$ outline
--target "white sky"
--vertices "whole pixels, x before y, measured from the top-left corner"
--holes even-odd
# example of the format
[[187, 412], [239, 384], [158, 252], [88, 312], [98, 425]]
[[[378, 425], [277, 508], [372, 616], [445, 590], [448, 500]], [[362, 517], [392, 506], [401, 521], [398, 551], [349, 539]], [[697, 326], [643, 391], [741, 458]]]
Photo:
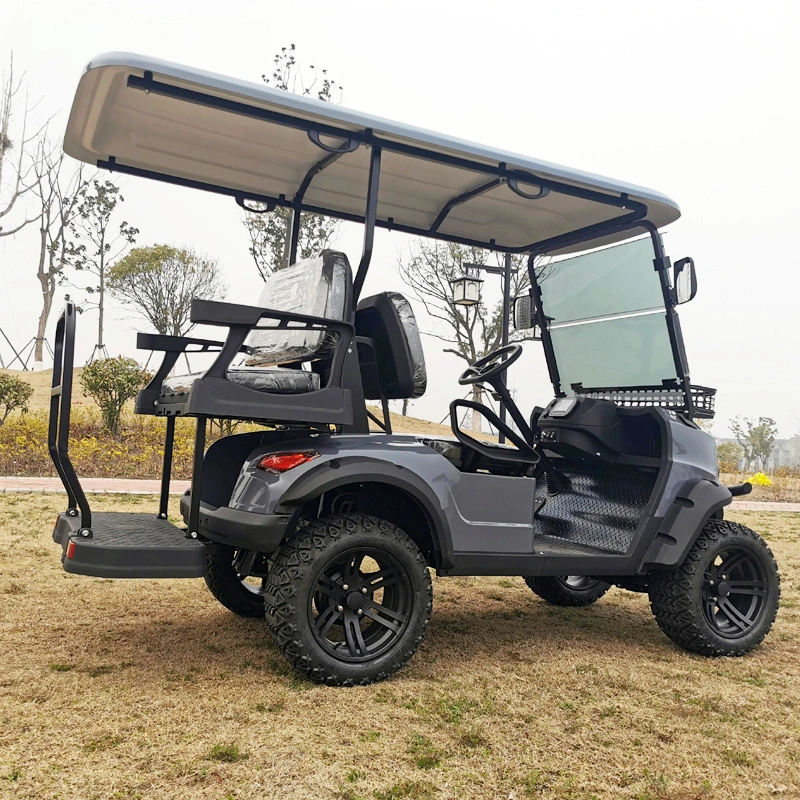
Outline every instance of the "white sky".
[[[650, 187], [677, 199], [684, 217], [668, 228], [664, 243], [673, 260], [692, 254], [698, 269], [699, 295], [680, 311], [694, 383], [718, 387], [716, 433], [726, 436], [728, 419], [736, 414], [774, 416], [784, 437], [800, 428], [800, 259], [796, 234], [800, 212], [799, 108], [798, 103], [800, 4], [788, 0], [648, 3], [642, 2], [417, 2], [260, 2], [39, 0], [4, 2], [0, 30], [0, 57], [5, 61], [12, 48], [43, 114], [56, 114], [52, 129], [61, 134], [82, 67], [95, 54], [116, 49], [138, 52], [254, 81], [271, 70], [273, 53], [293, 41], [303, 62], [324, 66], [344, 88], [344, 106]], [[238, 209], [232, 200], [126, 177], [122, 216], [141, 230], [139, 243], [190, 244], [225, 264], [231, 302], [250, 302], [259, 287]], [[33, 337], [39, 309], [35, 230], [13, 240], [0, 239], [0, 325], [18, 346]], [[439, 421], [451, 399], [462, 394], [455, 381], [462, 362], [440, 352], [442, 343], [427, 337], [429, 393], [412, 404], [411, 413]], [[509, 376], [524, 412], [552, 397], [539, 345], [531, 343]], [[379, 232], [366, 292], [402, 288], [394, 265], [407, 243], [401, 235]], [[135, 320], [113, 304], [106, 319], [108, 350], [134, 355]], [[361, 246], [356, 226], [345, 226], [336, 245], [357, 263]], [[80, 356], [87, 357], [94, 340], [95, 314], [85, 314], [79, 321]]]

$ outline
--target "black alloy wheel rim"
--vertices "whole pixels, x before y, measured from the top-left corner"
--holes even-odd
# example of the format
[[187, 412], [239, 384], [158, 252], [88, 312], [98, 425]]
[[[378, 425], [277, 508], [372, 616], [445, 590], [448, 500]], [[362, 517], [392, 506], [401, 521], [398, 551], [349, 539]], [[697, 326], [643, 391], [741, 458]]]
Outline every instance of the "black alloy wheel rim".
[[594, 578], [583, 576], [577, 576], [571, 575], [558, 578], [558, 579], [567, 589], [574, 591], [587, 591], [594, 588], [598, 584], [598, 580]]
[[314, 636], [323, 649], [340, 660], [348, 662], [361, 662], [373, 660], [390, 650], [407, 629], [412, 615], [414, 595], [411, 577], [403, 565], [391, 555], [377, 548], [353, 548], [324, 565], [317, 576], [308, 605], [309, 620]]
[[704, 580], [701, 590], [703, 612], [707, 622], [718, 635], [727, 639], [740, 639], [752, 631], [761, 620], [767, 606], [768, 592], [767, 574], [762, 561], [751, 549], [743, 547], [730, 547], [719, 552], [704, 573]]

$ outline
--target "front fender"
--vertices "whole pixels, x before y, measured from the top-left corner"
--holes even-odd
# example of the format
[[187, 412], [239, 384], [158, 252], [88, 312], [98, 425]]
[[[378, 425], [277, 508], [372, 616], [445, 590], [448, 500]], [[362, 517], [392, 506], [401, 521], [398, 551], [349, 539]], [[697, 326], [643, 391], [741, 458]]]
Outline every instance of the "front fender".
[[681, 564], [703, 528], [712, 515], [733, 501], [731, 493], [725, 486], [708, 479], [695, 479], [684, 483], [681, 487], [663, 519], [654, 540], [649, 547], [639, 567], [640, 573], [652, 570], [661, 570], [675, 567]]

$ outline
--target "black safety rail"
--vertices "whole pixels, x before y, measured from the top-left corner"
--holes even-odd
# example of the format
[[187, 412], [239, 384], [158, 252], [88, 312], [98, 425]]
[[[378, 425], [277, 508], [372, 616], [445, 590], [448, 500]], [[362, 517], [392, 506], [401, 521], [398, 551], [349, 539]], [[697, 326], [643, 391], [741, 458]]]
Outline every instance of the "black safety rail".
[[76, 314], [76, 305], [68, 301], [58, 321], [56, 329], [48, 434], [48, 448], [53, 462], [68, 496], [68, 516], [77, 516], [79, 508], [81, 518], [80, 535], [85, 538], [91, 538], [92, 534], [91, 528], [92, 522], [91, 511], [88, 501], [69, 457], [69, 436], [73, 379]]

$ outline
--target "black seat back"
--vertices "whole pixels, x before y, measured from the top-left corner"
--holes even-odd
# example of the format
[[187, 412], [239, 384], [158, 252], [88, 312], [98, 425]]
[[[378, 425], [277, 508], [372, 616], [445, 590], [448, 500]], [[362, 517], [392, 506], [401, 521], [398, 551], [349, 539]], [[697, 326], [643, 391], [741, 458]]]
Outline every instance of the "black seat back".
[[426, 390], [427, 377], [421, 337], [411, 305], [405, 297], [395, 292], [386, 292], [360, 300], [355, 317], [356, 336], [370, 341], [359, 342], [359, 356], [365, 399], [413, 399], [422, 396]]

